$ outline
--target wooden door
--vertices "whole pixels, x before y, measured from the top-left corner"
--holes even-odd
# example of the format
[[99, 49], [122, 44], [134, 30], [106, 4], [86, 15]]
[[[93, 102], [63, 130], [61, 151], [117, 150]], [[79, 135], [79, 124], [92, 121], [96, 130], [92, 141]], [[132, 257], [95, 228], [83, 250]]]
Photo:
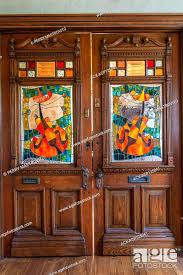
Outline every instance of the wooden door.
[[12, 234], [8, 234], [4, 240], [4, 255], [18, 257], [41, 256], [55, 256], [92, 255], [92, 219], [91, 200], [78, 205], [72, 205], [88, 197], [91, 193], [91, 174], [92, 162], [90, 145], [80, 142], [85, 138], [91, 135], [90, 96], [90, 46], [89, 34], [63, 33], [44, 38], [47, 33], [41, 32], [28, 32], [30, 33], [2, 34], [2, 57], [3, 125], [3, 170], [4, 226], [3, 231], [11, 230], [28, 223], [32, 224]]
[[[94, 97], [93, 101], [94, 115], [94, 134], [101, 133], [93, 142], [94, 157], [93, 162], [93, 170], [95, 177], [95, 188], [101, 195], [95, 202], [95, 250], [97, 254], [112, 255], [124, 255], [133, 253], [133, 247], [169, 247], [181, 245], [181, 181], [180, 154], [181, 150], [180, 135], [180, 125], [179, 48], [179, 38], [177, 33], [136, 33], [131, 32], [119, 34], [93, 34], [93, 83]], [[146, 235], [136, 238], [140, 233], [146, 233]]]

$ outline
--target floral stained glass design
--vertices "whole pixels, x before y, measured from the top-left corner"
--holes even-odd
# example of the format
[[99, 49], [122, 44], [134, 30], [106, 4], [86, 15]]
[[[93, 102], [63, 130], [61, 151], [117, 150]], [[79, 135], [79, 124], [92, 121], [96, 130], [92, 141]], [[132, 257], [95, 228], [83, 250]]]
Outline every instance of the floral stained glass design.
[[161, 85], [146, 85], [131, 84], [127, 85], [111, 85], [111, 111], [112, 109], [111, 118], [111, 124], [112, 134], [111, 138], [112, 154], [112, 161], [128, 162], [137, 161], [141, 162], [146, 161], [162, 161], [162, 126], [161, 103]]
[[41, 157], [46, 160], [52, 160], [53, 162], [65, 163], [69, 163], [73, 162], [73, 156], [72, 147], [73, 143], [72, 132], [73, 123], [72, 112], [72, 86], [52, 85], [54, 86], [22, 87], [21, 88], [21, 150], [22, 160], [28, 160], [34, 158], [39, 158]]

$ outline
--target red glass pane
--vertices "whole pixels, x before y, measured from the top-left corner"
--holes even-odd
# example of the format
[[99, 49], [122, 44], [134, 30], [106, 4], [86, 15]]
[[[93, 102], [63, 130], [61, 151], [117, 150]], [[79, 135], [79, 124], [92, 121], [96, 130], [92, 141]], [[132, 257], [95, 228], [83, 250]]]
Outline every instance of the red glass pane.
[[28, 61], [28, 69], [35, 69], [35, 61]]
[[57, 64], [56, 65], [57, 69], [63, 69], [65, 66], [64, 61], [59, 61], [55, 63]]
[[150, 68], [154, 68], [155, 67], [155, 63], [154, 60], [148, 60], [147, 63], [147, 67]]

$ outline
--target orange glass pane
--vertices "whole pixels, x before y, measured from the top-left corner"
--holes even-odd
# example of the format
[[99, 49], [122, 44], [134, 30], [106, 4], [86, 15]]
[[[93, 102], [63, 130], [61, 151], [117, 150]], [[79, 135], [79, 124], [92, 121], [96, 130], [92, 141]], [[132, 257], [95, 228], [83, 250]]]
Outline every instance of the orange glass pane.
[[112, 77], [117, 75], [117, 71], [113, 69], [109, 70], [109, 76], [113, 76]]
[[125, 61], [117, 61], [117, 66], [120, 68], [125, 68]]
[[37, 77], [55, 77], [55, 62], [37, 62]]
[[157, 70], [156, 68], [156, 76], [162, 76], [163, 74], [163, 69], [162, 68], [158, 68]]
[[68, 77], [73, 77], [73, 70], [71, 69], [66, 69], [65, 72], [65, 76]]
[[27, 74], [26, 71], [19, 71], [18, 75], [20, 76], [18, 77], [26, 77]]

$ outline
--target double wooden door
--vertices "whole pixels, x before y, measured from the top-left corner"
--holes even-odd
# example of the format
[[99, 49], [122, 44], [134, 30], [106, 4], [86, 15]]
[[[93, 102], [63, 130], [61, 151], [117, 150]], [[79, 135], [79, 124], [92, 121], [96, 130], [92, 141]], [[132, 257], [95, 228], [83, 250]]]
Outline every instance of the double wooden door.
[[[124, 255], [133, 253], [133, 247], [169, 247], [181, 244], [180, 208], [181, 196], [180, 151], [180, 125], [179, 108], [180, 104], [179, 69], [179, 39], [176, 33], [119, 33], [113, 34], [71, 33], [67, 32], [36, 42], [35, 38], [44, 37], [44, 33], [3, 34], [1, 43], [2, 59], [3, 147], [3, 173], [4, 223], [3, 232], [28, 223], [32, 224], [4, 237], [4, 255], [20, 257], [39, 256], [62, 256], [99, 254], [103, 255]], [[138, 233], [147, 233], [146, 237], [131, 241]]]

